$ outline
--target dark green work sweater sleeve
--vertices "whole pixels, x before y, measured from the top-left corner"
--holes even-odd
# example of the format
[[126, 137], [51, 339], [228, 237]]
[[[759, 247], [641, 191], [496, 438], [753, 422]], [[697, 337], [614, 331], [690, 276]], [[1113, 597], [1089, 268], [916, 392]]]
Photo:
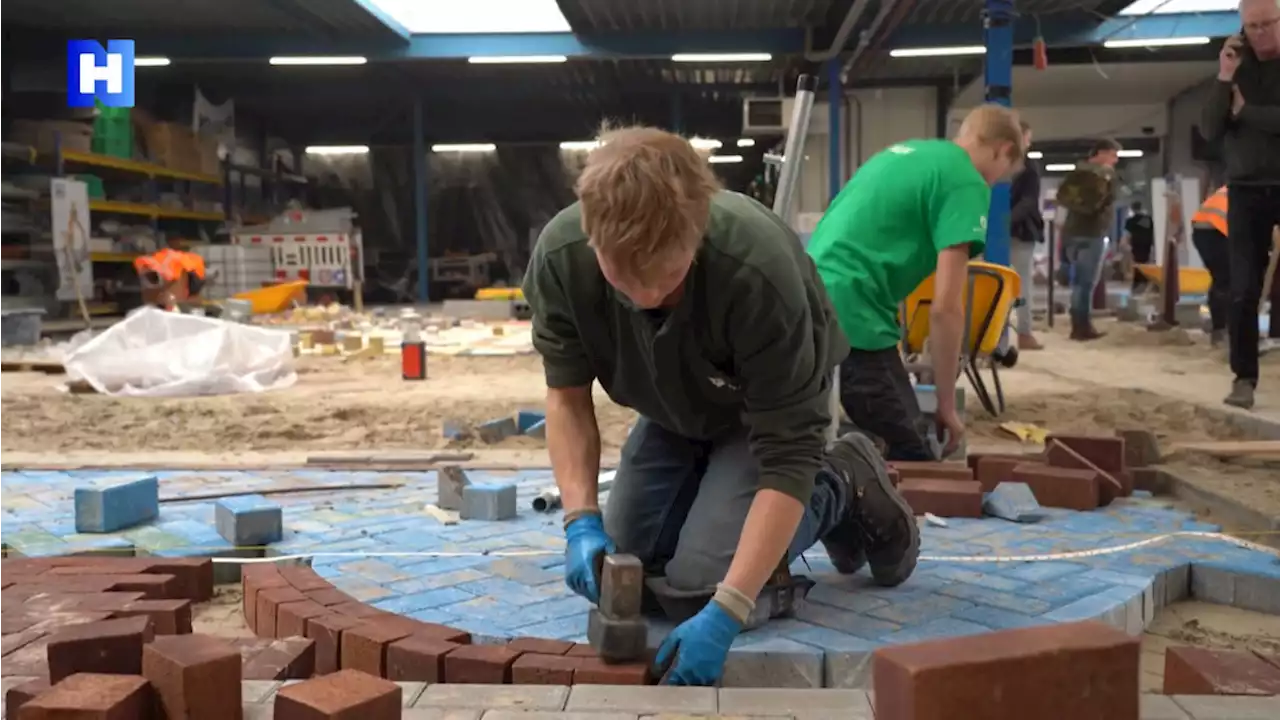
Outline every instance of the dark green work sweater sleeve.
[[761, 282], [754, 293], [736, 298], [729, 323], [735, 358], [745, 392], [744, 418], [754, 456], [760, 465], [759, 488], [776, 490], [807, 504], [825, 447], [825, 434], [830, 422], [828, 344], [831, 340], [825, 324], [814, 319], [806, 288], [798, 268], [786, 267], [769, 274], [784, 277], [779, 283]]
[[1209, 90], [1208, 95], [1202, 108], [1201, 121], [1201, 132], [1207, 141], [1216, 141], [1225, 135], [1229, 119], [1232, 100], [1232, 84], [1218, 80], [1214, 82]]
[[522, 291], [532, 311], [532, 340], [534, 347], [542, 357], [547, 387], [552, 388], [566, 388], [590, 385], [594, 379], [594, 373], [588, 361], [574, 318], [573, 308], [561, 274], [567, 268], [557, 267], [555, 254], [568, 251], [564, 248], [547, 250], [540, 239], [525, 275]]

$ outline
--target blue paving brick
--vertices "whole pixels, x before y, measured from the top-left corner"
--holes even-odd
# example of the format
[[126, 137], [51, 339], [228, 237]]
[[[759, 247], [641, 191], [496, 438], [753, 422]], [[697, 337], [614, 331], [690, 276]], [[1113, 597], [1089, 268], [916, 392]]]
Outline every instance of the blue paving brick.
[[1092, 594], [1112, 588], [1114, 585], [1095, 579], [1087, 579], [1082, 577], [1083, 573], [1077, 573], [1071, 575], [1034, 584], [1022, 590], [1019, 594], [1048, 602], [1054, 607], [1061, 606]]
[[949, 618], [943, 618], [884, 635], [879, 638], [881, 642], [887, 645], [919, 642], [927, 640], [974, 635], [989, 632], [989, 628], [973, 622]]
[[925, 599], [912, 602], [892, 604], [866, 612], [868, 616], [892, 622], [905, 627], [921, 624], [933, 619], [953, 614], [966, 608], [973, 607], [974, 603], [940, 595], [934, 595]]
[[532, 410], [521, 410], [517, 412], [516, 423], [518, 428], [518, 432], [522, 434], [528, 434], [531, 428], [545, 421], [545, 413], [540, 411]]
[[1123, 607], [1129, 598], [1142, 592], [1135, 588], [1113, 588], [1088, 596], [1044, 614], [1043, 618], [1052, 622], [1076, 622], [1084, 620], [1099, 619], [1119, 607]]
[[828, 607], [823, 605], [805, 603], [798, 608], [795, 614], [796, 618], [808, 623], [832, 629], [853, 636], [871, 640], [901, 629], [899, 625], [864, 615]]
[[1085, 564], [1072, 562], [1044, 561], [1019, 564], [1001, 574], [1010, 578], [1031, 583], [1038, 583], [1056, 579], [1089, 570], [1090, 566]]
[[975, 605], [955, 612], [953, 616], [957, 619], [976, 623], [995, 630], [1013, 629], [1037, 625], [1046, 624], [1040, 617], [1032, 616], [984, 605]]
[[963, 583], [979, 584], [984, 588], [1002, 591], [1016, 591], [1028, 585], [1025, 581], [1002, 577], [989, 572], [984, 572], [964, 566], [944, 566], [931, 569], [933, 574], [948, 581]]
[[410, 614], [416, 611], [435, 609], [444, 606], [472, 599], [474, 596], [456, 588], [443, 588], [407, 595], [392, 595], [378, 600], [373, 604], [380, 609], [399, 614]]
[[530, 625], [522, 626], [513, 630], [512, 637], [520, 636], [540, 637], [586, 643], [587, 613], [584, 612], [574, 616], [563, 617]]
[[105, 533], [114, 532], [152, 520], [159, 515], [159, 490], [157, 478], [153, 475], [116, 480], [111, 485], [100, 487], [76, 487], [74, 493], [75, 530], [82, 533]]
[[245, 495], [221, 499], [216, 502], [215, 517], [216, 528], [220, 536], [237, 547], [260, 546], [281, 541], [283, 537], [283, 507], [261, 495]]
[[1052, 607], [1050, 603], [1023, 595], [1018, 595], [991, 589], [981, 586], [963, 583], [954, 583], [943, 588], [938, 591], [948, 596], [970, 601], [976, 603], [1027, 614], [1036, 615], [1047, 611]]

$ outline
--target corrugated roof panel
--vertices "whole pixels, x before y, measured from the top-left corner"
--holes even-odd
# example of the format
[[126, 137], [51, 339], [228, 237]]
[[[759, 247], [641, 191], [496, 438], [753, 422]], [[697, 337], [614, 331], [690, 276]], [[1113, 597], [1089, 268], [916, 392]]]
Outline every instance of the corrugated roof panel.
[[100, 38], [110, 34], [127, 37], [158, 32], [201, 34], [228, 33], [228, 42], [234, 42], [234, 32], [276, 32], [287, 35], [360, 36], [387, 34], [391, 31], [354, 0], [82, 0], [4, 0], [4, 20], [6, 24], [65, 30]]
[[560, 7], [574, 30], [580, 32], [604, 32], [634, 30], [719, 30], [799, 27], [821, 23], [831, 5], [842, 0], [696, 0], [559, 0]]

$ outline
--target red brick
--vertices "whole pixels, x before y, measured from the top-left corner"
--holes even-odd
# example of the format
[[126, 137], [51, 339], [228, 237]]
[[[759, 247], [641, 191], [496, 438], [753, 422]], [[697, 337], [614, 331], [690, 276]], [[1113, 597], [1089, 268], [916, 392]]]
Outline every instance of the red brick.
[[1139, 716], [1139, 639], [1102, 623], [1084, 622], [1042, 626], [881, 648], [873, 655], [874, 710], [877, 720], [952, 720], [960, 707], [964, 718], [1060, 720], [1133, 720]]
[[9, 634], [4, 635], [0, 642], [0, 656], [8, 656], [18, 650], [38, 640], [47, 634], [44, 629], [37, 627], [33, 627], [17, 633]]
[[338, 605], [330, 606], [331, 612], [335, 612], [357, 618], [364, 619], [370, 619], [380, 617], [391, 617], [392, 615], [364, 603], [358, 601], [354, 601]]
[[1105, 472], [1116, 473], [1126, 469], [1125, 460], [1126, 451], [1124, 439], [1118, 437], [1062, 435], [1053, 434], [1046, 437], [1046, 446], [1053, 441], [1062, 442]]
[[591, 662], [590, 658], [574, 658], [557, 655], [544, 655], [527, 653], [519, 656], [511, 666], [511, 682], [515, 684], [570, 685], [574, 683], [575, 671], [584, 663]]
[[598, 657], [598, 653], [588, 644], [575, 644], [565, 655], [569, 657]]
[[976, 518], [982, 516], [982, 494], [981, 485], [975, 481], [965, 481], [938, 479], [907, 478], [899, 487], [901, 495], [916, 515], [931, 513], [940, 517], [965, 517]]
[[456, 643], [424, 637], [410, 635], [387, 645], [385, 675], [387, 679], [395, 681], [422, 681], [434, 683], [444, 681], [444, 658], [449, 653], [462, 646]]
[[197, 602], [206, 602], [212, 598], [214, 586], [214, 573], [212, 558], [166, 558], [153, 560], [149, 572], [173, 575], [177, 580], [177, 597]]
[[1103, 470], [1065, 444], [1059, 441], [1051, 441], [1047, 444], [1045, 456], [1049, 464], [1054, 467], [1091, 471], [1098, 473], [1099, 501], [1102, 506], [1108, 505], [1118, 497], [1130, 495], [1133, 487], [1126, 489], [1116, 475]]
[[249, 664], [255, 657], [266, 649], [271, 644], [272, 640], [253, 637], [230, 637], [226, 641], [240, 652], [242, 659], [242, 666]]
[[469, 633], [445, 625], [420, 621], [412, 618], [388, 614], [371, 620], [392, 627], [403, 630], [410, 635], [460, 644], [471, 644], [471, 638]]
[[1021, 464], [1029, 462], [1040, 462], [1037, 456], [1017, 455], [1002, 456], [996, 455], [988, 455], [980, 458], [976, 465], [975, 478], [981, 485], [984, 492], [990, 492], [999, 484], [1003, 482], [1011, 482], [1013, 469]]
[[291, 586], [305, 594], [315, 591], [333, 589], [333, 584], [318, 575], [310, 566], [293, 565], [291, 566], [284, 566], [279, 569], [280, 576], [284, 578]]
[[143, 649], [142, 675], [150, 682], [164, 716], [176, 720], [218, 720], [241, 717], [241, 656], [238, 650], [225, 641], [211, 636], [189, 634], [158, 637]]
[[591, 658], [575, 658], [581, 663], [574, 675], [574, 684], [640, 685], [646, 685], [649, 680], [649, 663], [608, 664], [596, 656]]
[[299, 591], [291, 587], [262, 589], [257, 594], [255, 602], [256, 606], [256, 623], [254, 627], [255, 632], [259, 637], [272, 638], [276, 637], [277, 609], [279, 605], [306, 600], [305, 596]]
[[0, 619], [0, 634], [9, 635], [22, 632], [29, 629], [40, 621], [36, 618], [28, 615], [19, 614], [15, 613], [5, 613]]
[[400, 686], [392, 682], [353, 670], [344, 670], [322, 677], [283, 687], [276, 693], [274, 720], [345, 720], [357, 718], [361, 720], [400, 720], [403, 698]]
[[891, 463], [892, 467], [898, 470], [903, 480], [916, 479], [931, 479], [965, 481], [973, 481], [973, 473], [964, 463], [948, 462], [914, 462], [896, 461]]
[[47, 614], [34, 628], [49, 634], [59, 632], [64, 629], [87, 623], [98, 622], [105, 620], [112, 619], [112, 613], [106, 612], [60, 612]]
[[142, 616], [149, 617], [152, 621], [156, 635], [180, 635], [192, 633], [192, 608], [190, 600], [179, 599], [177, 600], [142, 600], [131, 603], [122, 609], [111, 614], [116, 618]]
[[154, 703], [153, 695], [146, 679], [136, 675], [97, 674], [83, 673], [71, 676], [25, 704], [19, 714], [21, 720], [152, 720]]
[[310, 600], [326, 607], [335, 606], [358, 602], [352, 597], [335, 588], [331, 588], [323, 590], [316, 590], [306, 591], [305, 593]]
[[361, 625], [361, 620], [340, 615], [332, 614], [306, 619], [306, 637], [316, 641], [316, 674], [326, 674], [337, 671], [340, 667], [342, 631]]
[[470, 645], [458, 648], [445, 657], [445, 681], [449, 683], [475, 683], [502, 684], [511, 682], [511, 666], [521, 654], [502, 645]]
[[56, 683], [76, 673], [94, 673], [135, 675], [141, 672], [143, 646], [152, 641], [155, 632], [149, 617], [133, 617], [85, 624], [65, 630], [49, 638], [47, 657], [51, 682]]
[[1259, 658], [1280, 670], [1280, 653], [1270, 653], [1255, 649], [1252, 652]]
[[896, 487], [901, 483], [901, 473], [897, 470], [891, 467], [888, 467], [887, 471], [891, 484]]
[[46, 679], [35, 679], [11, 688], [5, 693], [4, 700], [6, 718], [14, 718], [18, 716], [18, 712], [21, 706], [50, 689], [51, 685]]
[[526, 637], [520, 637], [510, 641], [507, 646], [513, 650], [524, 653], [533, 653], [545, 655], [565, 655], [574, 647], [574, 643], [565, 641], [549, 639]]
[[20, 576], [37, 576], [55, 566], [54, 558], [5, 558], [0, 565], [3, 569], [3, 574], [9, 578], [16, 578]]
[[82, 568], [70, 567], [51, 569], [51, 573], [66, 571], [68, 579], [87, 582], [97, 581], [106, 583], [106, 590], [124, 592], [142, 592], [146, 599], [180, 599], [180, 586], [176, 577], [172, 575], [152, 573], [120, 574], [104, 574], [99, 567]]
[[1165, 656], [1163, 693], [1170, 695], [1280, 695], [1280, 669], [1263, 660], [1251, 652], [1212, 649], [1186, 646], [1176, 646], [1167, 648]]
[[276, 617], [275, 638], [306, 637], [306, 619], [328, 614], [327, 608], [308, 600], [279, 604], [276, 611]]
[[309, 678], [314, 674], [315, 664], [315, 641], [299, 637], [271, 641], [269, 645], [256, 655], [244, 666], [242, 674], [245, 680], [277, 680]]
[[267, 589], [289, 587], [288, 582], [280, 576], [274, 564], [264, 563], [256, 563], [242, 566], [242, 604], [243, 613], [247, 627], [256, 632], [256, 604], [259, 591]]
[[97, 594], [49, 594], [33, 596], [22, 607], [28, 611], [37, 610], [43, 612], [60, 612], [72, 610], [105, 611], [113, 611], [120, 610], [136, 601], [145, 599], [146, 593], [133, 591], [131, 592], [108, 592]]
[[1051, 467], [1043, 464], [1024, 463], [1015, 468], [1012, 477], [1013, 481], [1027, 484], [1040, 504], [1044, 506], [1071, 509], [1084, 511], [1097, 509], [1099, 502], [1098, 474], [1095, 472]]
[[393, 623], [369, 621], [343, 631], [340, 652], [340, 665], [342, 669], [354, 669], [380, 677], [385, 675], [387, 645], [410, 635], [410, 631]]

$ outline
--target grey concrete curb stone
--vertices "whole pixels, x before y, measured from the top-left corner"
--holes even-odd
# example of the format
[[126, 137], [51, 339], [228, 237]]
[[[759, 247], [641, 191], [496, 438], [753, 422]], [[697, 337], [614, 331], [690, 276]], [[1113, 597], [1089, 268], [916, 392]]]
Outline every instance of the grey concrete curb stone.
[[570, 690], [563, 686], [456, 684], [436, 684], [425, 687], [411, 707], [419, 708], [476, 709], [500, 709], [539, 711], [558, 711], [563, 710]]
[[565, 709], [569, 711], [614, 712], [635, 713], [639, 715], [650, 715], [666, 713], [676, 713], [686, 715], [716, 715], [718, 704], [716, 688], [686, 687], [580, 685], [572, 688]]

